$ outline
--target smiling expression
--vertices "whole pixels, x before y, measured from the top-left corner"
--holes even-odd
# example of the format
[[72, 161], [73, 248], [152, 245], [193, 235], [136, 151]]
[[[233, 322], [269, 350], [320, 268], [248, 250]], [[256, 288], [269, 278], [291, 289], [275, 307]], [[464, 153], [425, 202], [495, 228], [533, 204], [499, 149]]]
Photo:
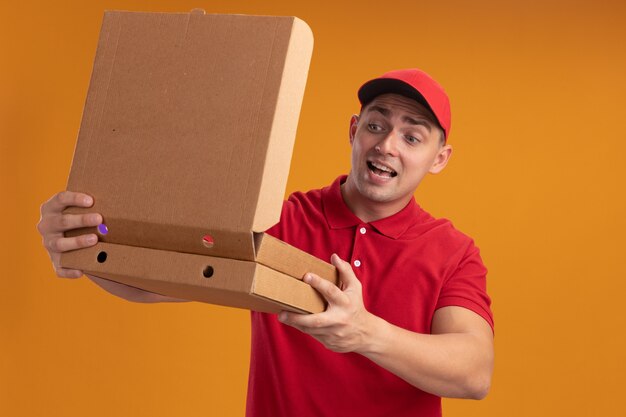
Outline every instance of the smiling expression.
[[350, 140], [352, 147], [352, 169], [342, 188], [344, 199], [353, 212], [364, 221], [370, 221], [389, 216], [396, 213], [406, 206], [421, 181], [427, 173], [438, 173], [445, 167], [452, 151], [451, 146], [440, 143], [442, 132], [430, 111], [414, 100], [396, 94], [385, 94], [377, 97], [362, 109], [360, 116], [353, 115], [350, 124]]

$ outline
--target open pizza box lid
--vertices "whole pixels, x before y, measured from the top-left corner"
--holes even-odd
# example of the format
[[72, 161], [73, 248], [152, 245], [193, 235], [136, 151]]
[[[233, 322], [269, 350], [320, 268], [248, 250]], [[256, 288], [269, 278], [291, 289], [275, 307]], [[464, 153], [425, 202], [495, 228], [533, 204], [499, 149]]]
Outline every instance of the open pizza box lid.
[[[190, 13], [105, 12], [91, 80], [67, 188], [92, 195], [95, 202], [90, 210], [71, 208], [68, 212], [96, 211], [102, 214], [108, 231], [100, 230], [100, 243], [154, 250], [262, 263], [272, 269], [297, 278], [310, 270], [336, 282], [334, 267], [263, 233], [279, 220], [313, 44], [311, 29], [296, 17], [213, 15], [194, 10]], [[71, 264], [70, 259], [83, 250], [64, 255], [62, 263]], [[295, 255], [295, 260], [275, 252], [284, 249]]]

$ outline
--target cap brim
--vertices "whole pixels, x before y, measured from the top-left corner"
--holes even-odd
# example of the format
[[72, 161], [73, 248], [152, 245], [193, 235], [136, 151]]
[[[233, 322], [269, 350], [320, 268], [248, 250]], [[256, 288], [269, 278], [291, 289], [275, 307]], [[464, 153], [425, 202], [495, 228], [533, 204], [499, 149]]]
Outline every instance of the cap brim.
[[383, 94], [398, 94], [414, 100], [421, 104], [429, 110], [441, 128], [445, 131], [442, 127], [435, 113], [427, 101], [421, 93], [413, 87], [405, 82], [397, 79], [385, 78], [378, 78], [369, 81], [362, 85], [358, 92], [358, 97], [362, 107], [366, 105], [376, 97]]
[[376, 97], [382, 94], [398, 94], [415, 100], [426, 107], [432, 112], [434, 112], [422, 94], [413, 87], [401, 80], [386, 78], [378, 78], [367, 82], [358, 90], [358, 97], [362, 105], [365, 106]]

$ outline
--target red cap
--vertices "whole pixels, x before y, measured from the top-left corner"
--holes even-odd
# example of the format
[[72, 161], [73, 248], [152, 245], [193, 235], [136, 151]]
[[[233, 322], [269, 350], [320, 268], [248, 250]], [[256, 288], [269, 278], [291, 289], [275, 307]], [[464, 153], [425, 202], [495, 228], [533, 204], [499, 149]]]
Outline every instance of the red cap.
[[441, 86], [432, 78], [424, 72], [418, 69], [391, 70], [380, 77], [369, 81], [362, 85], [358, 91], [358, 97], [363, 107], [379, 95], [389, 93], [399, 94], [415, 100], [429, 109], [433, 114], [439, 123], [440, 127], [444, 130], [445, 137], [448, 138], [451, 124], [451, 116], [449, 98]]

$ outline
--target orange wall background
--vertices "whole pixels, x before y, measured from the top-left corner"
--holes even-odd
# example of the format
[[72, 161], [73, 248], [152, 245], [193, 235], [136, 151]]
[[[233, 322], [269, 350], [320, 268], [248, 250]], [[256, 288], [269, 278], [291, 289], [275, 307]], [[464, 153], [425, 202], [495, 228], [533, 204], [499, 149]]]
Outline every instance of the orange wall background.
[[444, 400], [446, 416], [617, 416], [625, 386], [626, 318], [621, 303], [626, 289], [623, 236], [626, 232], [624, 191], [626, 138], [622, 124], [626, 116], [626, 3], [622, 1], [386, 1], [197, 1], [2, 1], [0, 17], [0, 205], [0, 295], [0, 416], [243, 416], [249, 351], [248, 312], [202, 304], [138, 305], [108, 295], [86, 280], [57, 280], [36, 231], [40, 204], [65, 186], [89, 81], [103, 9], [182, 12], [200, 6], [210, 13], [296, 15], [310, 23], [316, 42], [287, 191], [323, 186], [349, 169], [348, 119], [358, 108], [355, 91], [362, 82], [389, 69], [416, 66], [427, 70], [445, 86], [452, 99], [453, 125], [450, 140], [456, 151], [446, 171], [425, 181], [416, 194], [419, 203], [436, 216], [447, 217], [477, 241], [489, 270], [489, 287], [496, 319], [496, 366], [491, 393], [484, 401]]

